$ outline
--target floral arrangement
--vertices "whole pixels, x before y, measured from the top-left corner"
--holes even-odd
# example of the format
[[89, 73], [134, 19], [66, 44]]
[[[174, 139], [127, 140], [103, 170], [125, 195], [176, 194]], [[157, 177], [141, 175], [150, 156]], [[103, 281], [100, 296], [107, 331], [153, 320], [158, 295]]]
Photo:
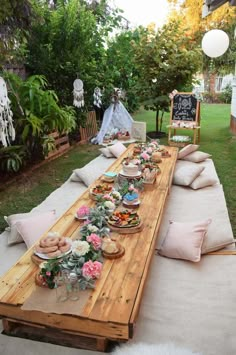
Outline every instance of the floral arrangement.
[[63, 259], [61, 267], [75, 273], [78, 277], [80, 289], [93, 288], [95, 280], [100, 276], [102, 269], [101, 256], [101, 252], [102, 240], [96, 233], [92, 233], [84, 240], [77, 240], [72, 243], [72, 253]]
[[113, 211], [116, 207], [115, 200], [111, 195], [112, 194], [107, 194], [103, 195], [97, 196], [96, 200], [98, 205], [104, 207], [105, 210]]
[[41, 266], [40, 267], [40, 271], [38, 275], [39, 282], [44, 286], [49, 288], [52, 289], [55, 287], [55, 278], [61, 270], [61, 266], [57, 259], [51, 259], [47, 262], [43, 262]]
[[84, 205], [82, 206], [76, 211], [76, 215], [78, 219], [82, 219], [88, 216], [90, 212], [90, 208]]
[[118, 205], [121, 201], [122, 198], [120, 193], [118, 191], [114, 190], [110, 193], [110, 195], [114, 200], [115, 205]]
[[151, 155], [146, 151], [145, 151], [141, 153], [140, 156], [141, 163], [145, 162], [150, 160]]

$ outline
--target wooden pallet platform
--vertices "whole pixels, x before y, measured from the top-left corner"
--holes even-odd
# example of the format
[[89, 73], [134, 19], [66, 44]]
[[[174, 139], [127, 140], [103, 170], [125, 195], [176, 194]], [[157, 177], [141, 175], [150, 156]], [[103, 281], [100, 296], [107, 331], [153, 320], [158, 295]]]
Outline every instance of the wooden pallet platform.
[[56, 157], [62, 154], [70, 148], [69, 139], [68, 135], [66, 134], [58, 134], [60, 133], [56, 131], [51, 133], [50, 132], [49, 136], [55, 139], [55, 143], [56, 149], [50, 152], [49, 153], [45, 158], [45, 160], [48, 160], [52, 158], [52, 157]]
[[96, 117], [96, 115], [95, 111], [91, 111], [87, 113], [87, 118], [85, 127], [80, 127], [80, 143], [85, 143], [98, 132]]
[[[104, 351], [109, 341], [122, 342], [132, 338], [150, 265], [155, 249], [157, 235], [161, 222], [165, 204], [171, 185], [173, 173], [178, 153], [178, 149], [174, 147], [167, 147], [172, 156], [161, 161], [161, 173], [157, 177], [152, 191], [143, 191], [140, 195], [141, 203], [137, 211], [143, 223], [143, 229], [131, 235], [112, 232], [112, 236], [124, 247], [125, 253], [121, 258], [104, 260], [101, 277], [97, 280], [95, 289], [91, 291], [89, 297], [81, 311], [79, 316], [70, 314], [46, 313], [34, 310], [28, 311], [20, 308], [35, 289], [35, 275], [38, 271], [38, 266], [30, 259], [34, 249], [33, 245], [0, 280], [0, 315], [3, 319], [4, 332], [8, 334], [23, 333], [34, 339], [38, 336], [42, 341], [46, 335], [50, 341], [69, 345], [68, 334], [78, 337], [82, 337], [82, 340], [71, 340], [71, 346], [83, 348], [91, 348]], [[89, 195], [90, 188], [102, 181], [98, 178], [74, 203], [56, 222], [48, 231], [56, 231], [73, 239], [77, 237], [82, 223], [74, 218], [76, 210], [83, 205], [94, 206], [94, 202]], [[106, 170], [118, 173], [121, 169], [122, 160], [133, 151], [133, 144]], [[42, 237], [46, 237], [47, 231]]]

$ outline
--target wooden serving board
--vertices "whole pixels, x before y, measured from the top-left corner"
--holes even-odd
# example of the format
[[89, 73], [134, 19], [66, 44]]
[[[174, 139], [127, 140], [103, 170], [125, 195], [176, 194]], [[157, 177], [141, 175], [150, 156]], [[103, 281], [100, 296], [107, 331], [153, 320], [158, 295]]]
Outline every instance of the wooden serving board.
[[39, 266], [41, 263], [49, 261], [44, 259], [43, 259], [38, 256], [34, 254], [32, 254], [31, 257], [31, 259], [34, 263], [35, 264]]
[[117, 253], [113, 254], [105, 253], [107, 252], [103, 251], [102, 254], [105, 258], [110, 259], [117, 259], [121, 257], [125, 254], [125, 248], [123, 246], [119, 245], [119, 251]]
[[143, 224], [141, 221], [140, 224], [136, 226], [132, 227], [126, 227], [128, 228], [124, 227], [122, 228], [111, 225], [108, 222], [108, 225], [111, 230], [120, 234], [132, 234], [140, 232], [143, 228]]

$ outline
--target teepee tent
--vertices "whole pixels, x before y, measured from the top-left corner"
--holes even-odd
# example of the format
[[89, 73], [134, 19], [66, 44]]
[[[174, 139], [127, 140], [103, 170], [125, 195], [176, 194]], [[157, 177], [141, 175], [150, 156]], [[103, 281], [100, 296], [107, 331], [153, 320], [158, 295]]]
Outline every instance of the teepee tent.
[[114, 98], [113, 96], [113, 101], [104, 113], [102, 125], [100, 130], [96, 137], [91, 141], [95, 144], [101, 144], [103, 141], [105, 135], [108, 134], [114, 133], [116, 131], [127, 131], [131, 134], [132, 123], [133, 125], [133, 119], [129, 113], [119, 99], [119, 97]]

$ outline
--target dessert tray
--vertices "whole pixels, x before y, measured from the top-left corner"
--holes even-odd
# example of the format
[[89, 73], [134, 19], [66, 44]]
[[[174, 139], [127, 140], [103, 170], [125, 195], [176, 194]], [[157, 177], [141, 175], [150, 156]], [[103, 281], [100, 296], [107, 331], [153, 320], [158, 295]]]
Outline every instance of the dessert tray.
[[113, 187], [107, 184], [100, 184], [90, 189], [90, 195], [94, 200], [98, 196], [104, 195], [110, 193], [113, 189]]
[[[72, 252], [72, 247], [70, 246], [69, 250], [68, 250], [60, 255], [61, 256], [54, 257], [50, 257], [46, 254], [38, 252], [35, 249], [31, 256], [31, 260], [37, 265], [40, 265], [43, 261], [48, 260], [56, 259], [60, 259]], [[66, 241], [71, 244], [71, 240], [70, 238], [66, 238]]]
[[47, 260], [55, 259], [59, 259], [65, 256], [70, 253], [72, 249], [71, 248], [66, 252], [64, 253], [59, 256], [50, 258], [51, 257], [49, 257], [45, 254], [36, 252], [35, 250], [34, 255], [38, 256], [40, 259]]
[[109, 216], [108, 220], [108, 224], [111, 230], [116, 231], [123, 234], [135, 233], [141, 230], [142, 229], [142, 225], [141, 220], [137, 212], [134, 211], [130, 209], [123, 209], [125, 210], [116, 211], [111, 215]]
[[116, 241], [112, 240], [108, 243], [113, 243], [111, 244], [115, 245], [116, 250], [114, 251], [108, 251], [108, 249], [106, 248], [102, 249], [102, 253], [103, 257], [107, 258], [108, 259], [115, 259], [119, 258], [124, 255], [125, 252], [125, 248], [119, 243]]

